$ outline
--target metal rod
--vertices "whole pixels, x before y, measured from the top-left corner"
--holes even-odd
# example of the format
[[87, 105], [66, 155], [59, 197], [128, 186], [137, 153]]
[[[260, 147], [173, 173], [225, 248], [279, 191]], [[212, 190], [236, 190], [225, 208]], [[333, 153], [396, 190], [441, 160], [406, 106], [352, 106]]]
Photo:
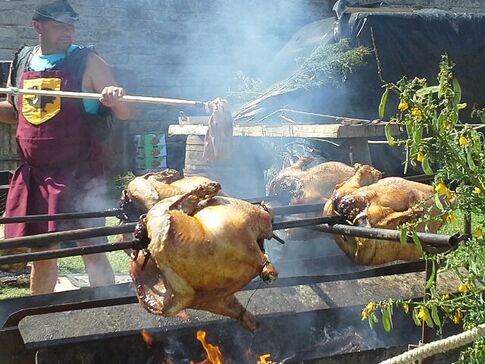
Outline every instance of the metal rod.
[[[104, 217], [117, 216], [123, 213], [123, 209], [113, 209], [103, 210], [105, 211], [82, 212], [51, 214], [30, 215], [18, 217], [4, 217], [0, 218], [0, 224], [19, 223], [24, 223], [44, 221], [51, 221], [73, 219], [95, 218], [100, 217]], [[279, 206], [273, 207], [273, 213], [276, 215], [282, 215], [295, 214], [307, 212], [317, 212], [323, 209], [324, 204], [317, 203], [315, 204], [310, 204], [286, 206]]]
[[259, 281], [252, 281], [242, 290], [260, 289], [280, 287], [285, 287], [299, 285], [304, 285], [329, 282], [349, 280], [389, 275], [410, 273], [415, 272], [421, 272], [425, 269], [425, 265], [424, 261], [417, 261], [413, 262], [400, 263], [381, 267], [377, 267], [355, 272], [331, 274], [327, 274], [312, 276], [280, 277], [269, 285], [261, 285]]
[[135, 248], [137, 243], [136, 239], [131, 241], [122, 242], [111, 244], [104, 244], [80, 247], [50, 250], [39, 252], [18, 254], [0, 257], [0, 265], [44, 260], [73, 256], [81, 256], [100, 253], [116, 251]]
[[322, 203], [314, 203], [312, 204], [293, 205], [287, 206], [276, 206], [272, 208], [274, 215], [283, 215], [303, 213], [310, 212], [322, 212], [323, 210], [324, 204]]
[[[116, 226], [89, 228], [41, 234], [8, 239], [0, 240], [0, 250], [16, 248], [26, 246], [30, 247], [49, 244], [49, 245], [67, 241], [73, 241], [95, 237], [127, 233], [133, 232], [137, 224], [136, 222]], [[336, 222], [341, 221], [341, 217], [336, 216], [324, 217], [305, 219], [292, 220], [281, 222], [277, 222], [273, 223], [273, 230], [277, 230], [295, 227], [299, 227], [319, 224]]]
[[279, 230], [291, 228], [302, 227], [313, 226], [323, 224], [331, 224], [335, 223], [342, 222], [343, 218], [340, 216], [334, 215], [336, 216], [319, 217], [303, 219], [287, 220], [275, 222], [272, 224], [273, 230]]
[[[98, 100], [103, 96], [98, 93], [76, 92], [65, 91], [43, 90], [21, 89], [13, 87], [8, 88], [0, 88], [0, 94], [19, 95], [49, 96], [54, 97], [60, 97], [80, 99], [93, 99]], [[204, 105], [204, 102], [190, 100], [170, 98], [138, 96], [130, 96], [126, 95], [122, 97], [122, 101], [133, 103], [138, 103], [159, 104], [173, 106], [195, 106]]]
[[89, 238], [113, 235], [127, 233], [132, 233], [138, 223], [128, 223], [119, 226], [101, 227], [81, 229], [41, 234], [8, 239], [0, 240], [0, 250], [22, 247], [26, 246], [31, 247], [42, 245], [55, 244], [62, 242], [80, 240]]
[[[273, 223], [273, 230], [279, 230], [300, 227], [311, 227], [312, 230], [328, 233], [343, 235], [363, 237], [383, 240], [400, 241], [400, 231], [396, 230], [370, 228], [339, 224], [343, 221], [341, 216], [330, 216], [326, 217], [321, 217], [280, 221]], [[53, 244], [68, 241], [73, 241], [95, 237], [112, 235], [133, 232], [137, 223], [129, 223], [118, 226], [92, 228], [42, 234], [9, 239], [0, 241], [0, 250], [29, 246], [29, 247], [47, 244]], [[445, 252], [456, 248], [463, 237], [458, 235], [448, 235], [424, 233], [417, 233], [422, 243], [424, 250], [429, 253]], [[413, 243], [412, 238], [408, 235], [408, 242]]]
[[121, 209], [108, 209], [110, 210], [87, 212], [65, 213], [53, 214], [49, 214], [29, 215], [18, 217], [6, 217], [0, 218], [0, 224], [17, 223], [23, 223], [45, 221], [51, 221], [71, 219], [76, 219], [93, 218], [104, 217], [117, 216], [124, 211]]
[[[313, 226], [309, 229], [327, 233], [368, 238], [380, 240], [387, 240], [400, 242], [400, 230], [385, 229], [371, 228], [339, 224], [333, 225], [325, 225]], [[423, 246], [423, 250], [429, 253], [437, 253], [444, 252], [455, 249], [460, 241], [462, 241], [464, 236], [456, 234], [457, 235], [449, 235], [437, 234], [418, 232], [417, 234]], [[408, 236], [407, 243], [414, 243], [411, 236]]]
[[278, 200], [278, 196], [276, 195], [267, 195], [269, 196], [258, 197], [242, 199], [243, 200], [250, 203], [254, 204], [258, 204], [264, 202], [274, 201]]

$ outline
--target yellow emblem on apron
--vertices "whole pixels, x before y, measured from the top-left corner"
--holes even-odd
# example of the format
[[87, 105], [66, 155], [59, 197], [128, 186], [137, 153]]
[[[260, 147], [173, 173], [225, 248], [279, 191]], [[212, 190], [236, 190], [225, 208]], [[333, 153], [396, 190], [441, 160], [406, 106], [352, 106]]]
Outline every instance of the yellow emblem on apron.
[[[22, 95], [23, 100], [22, 105], [22, 113], [27, 121], [34, 125], [39, 125], [49, 120], [60, 112], [61, 108], [61, 97], [30, 95]], [[47, 90], [60, 91], [61, 87], [61, 78], [40, 78], [38, 79], [29, 79], [23, 80], [23, 89], [40, 90]]]

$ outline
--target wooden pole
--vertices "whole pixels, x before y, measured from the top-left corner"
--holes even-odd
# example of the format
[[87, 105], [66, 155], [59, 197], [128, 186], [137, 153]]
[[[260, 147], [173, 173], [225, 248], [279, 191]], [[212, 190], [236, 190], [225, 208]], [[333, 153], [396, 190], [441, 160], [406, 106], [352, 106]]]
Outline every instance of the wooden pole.
[[[49, 96], [54, 97], [62, 97], [80, 99], [94, 99], [98, 100], [101, 98], [101, 94], [97, 93], [77, 92], [64, 91], [44, 90], [18, 89], [20, 88], [9, 87], [11, 88], [0, 88], [0, 94], [19, 95]], [[196, 106], [203, 105], [203, 102], [190, 100], [158, 97], [136, 96], [131, 96], [126, 95], [121, 98], [124, 102], [158, 104], [172, 106]]]

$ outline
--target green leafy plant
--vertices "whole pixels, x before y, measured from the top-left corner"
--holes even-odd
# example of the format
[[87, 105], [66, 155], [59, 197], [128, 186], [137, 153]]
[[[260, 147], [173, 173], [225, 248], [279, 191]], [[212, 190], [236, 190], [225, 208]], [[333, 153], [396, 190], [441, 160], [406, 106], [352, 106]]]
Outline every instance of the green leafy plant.
[[[403, 78], [397, 82], [385, 84], [379, 108], [380, 117], [384, 118], [390, 95], [396, 94], [399, 99], [396, 113], [386, 126], [386, 136], [390, 145], [403, 146], [406, 151], [405, 172], [410, 164], [414, 167], [421, 166], [425, 174], [434, 175], [434, 203], [442, 212], [433, 218], [426, 214], [417, 221], [401, 227], [401, 234], [403, 242], [409, 234], [413, 234], [415, 244], [421, 244], [415, 233], [417, 227], [423, 220], [444, 219], [450, 224], [456, 224], [457, 217], [463, 215], [468, 219], [482, 215], [485, 210], [485, 152], [484, 135], [480, 132], [485, 116], [484, 110], [474, 110], [470, 113], [480, 122], [472, 125], [461, 121], [460, 115], [468, 110], [468, 105], [461, 101], [462, 92], [459, 82], [453, 76], [453, 64], [447, 56], [443, 56], [436, 84], [430, 85], [426, 79], [420, 78], [409, 79]], [[440, 332], [447, 321], [462, 326], [466, 330], [485, 323], [485, 305], [483, 284], [485, 280], [485, 244], [482, 221], [474, 222], [471, 236], [455, 250], [446, 254], [424, 255], [433, 268], [430, 280], [425, 284], [431, 295], [420, 300], [389, 300], [369, 303], [362, 312], [362, 319], [368, 320], [371, 327], [381, 321], [385, 330], [390, 331], [393, 326], [392, 315], [394, 307], [399, 307], [411, 315], [417, 326], [424, 324]], [[485, 341], [483, 337], [461, 353], [459, 363], [485, 363]], [[437, 277], [447, 271], [453, 272], [461, 281], [455, 292], [444, 294], [438, 290], [436, 285]], [[392, 124], [400, 127], [403, 137], [395, 137], [391, 135]]]

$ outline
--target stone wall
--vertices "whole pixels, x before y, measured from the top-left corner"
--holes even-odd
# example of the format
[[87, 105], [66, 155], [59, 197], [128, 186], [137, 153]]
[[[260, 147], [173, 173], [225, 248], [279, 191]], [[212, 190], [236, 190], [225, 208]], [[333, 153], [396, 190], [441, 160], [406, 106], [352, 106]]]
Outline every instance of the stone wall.
[[[118, 79], [126, 87], [129, 94], [138, 95], [172, 97], [206, 101], [218, 96], [225, 96], [240, 82], [235, 76], [241, 69], [246, 75], [263, 78], [277, 66], [272, 61], [274, 55], [303, 24], [332, 15], [333, 0], [117, 0], [69, 0], [80, 15], [77, 31], [78, 43], [87, 45], [94, 44], [97, 50], [114, 68]], [[23, 44], [35, 44], [37, 37], [29, 24], [36, 1], [28, 0], [0, 0], [0, 61], [12, 59], [16, 50]], [[177, 108], [146, 104], [137, 106], [137, 121], [129, 123], [129, 130], [121, 131], [121, 136], [141, 131], [163, 131], [168, 124], [175, 121], [179, 112]], [[485, 7], [480, 0], [423, 0], [407, 1], [389, 0], [388, 3], [415, 4], [433, 6], [467, 6], [471, 9], [477, 10]], [[5, 133], [8, 127], [1, 127], [0, 132]], [[363, 0], [360, 2], [372, 2], [375, 0]]]
[[[69, 0], [81, 17], [76, 27], [78, 44], [93, 45], [103, 58], [114, 67], [118, 79], [131, 95], [158, 96], [180, 98], [206, 101], [218, 96], [225, 96], [235, 82], [234, 78], [239, 69], [255, 77], [260, 77], [271, 70], [271, 60], [275, 52], [305, 23], [331, 15], [332, 0], [264, 0], [243, 0], [233, 1], [211, 0]], [[36, 44], [37, 36], [30, 26], [31, 19], [36, 0], [1, 0], [0, 5], [0, 60], [11, 60], [19, 46]], [[140, 132], [162, 131], [177, 119], [179, 108], [143, 104], [137, 106], [137, 121], [129, 123], [129, 131], [117, 131], [125, 135]], [[5, 133], [9, 127], [0, 126], [0, 132]]]

